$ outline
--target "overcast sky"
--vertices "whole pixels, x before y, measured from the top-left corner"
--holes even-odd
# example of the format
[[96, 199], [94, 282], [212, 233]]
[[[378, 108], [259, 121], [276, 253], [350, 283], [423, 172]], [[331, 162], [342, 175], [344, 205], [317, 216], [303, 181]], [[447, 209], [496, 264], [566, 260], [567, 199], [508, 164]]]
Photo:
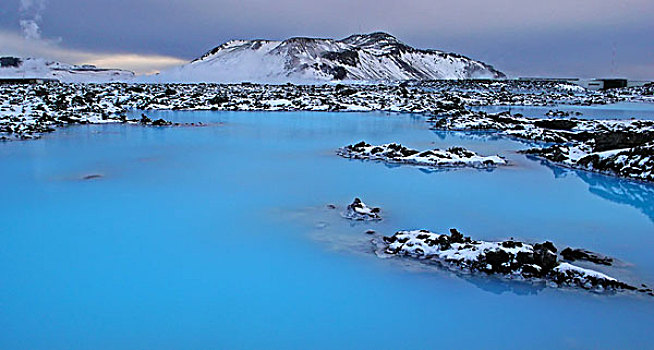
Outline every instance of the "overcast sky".
[[621, 76], [637, 79], [654, 79], [654, 0], [542, 0], [537, 2], [526, 0], [421, 0], [416, 1], [366, 0], [127, 0], [95, 1], [61, 0], [0, 0], [0, 55], [43, 56], [72, 63], [91, 63], [146, 72], [157, 70], [192, 59], [227, 40], [260, 38], [283, 39], [294, 36], [309, 36], [343, 38], [353, 33], [379, 31], [389, 32], [408, 44], [419, 48], [434, 48], [458, 53], [487, 62], [512, 76], [568, 76], [591, 77]]

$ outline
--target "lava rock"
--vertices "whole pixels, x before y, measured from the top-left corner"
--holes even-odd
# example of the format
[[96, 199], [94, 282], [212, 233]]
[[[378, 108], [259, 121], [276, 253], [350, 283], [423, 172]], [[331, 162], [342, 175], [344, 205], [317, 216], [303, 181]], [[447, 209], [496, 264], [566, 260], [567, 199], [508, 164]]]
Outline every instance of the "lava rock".
[[596, 253], [583, 249], [578, 248], [574, 249], [569, 247], [561, 251], [561, 255], [565, 260], [570, 261], [574, 261], [578, 260], [587, 261], [597, 264], [605, 265], [610, 266], [613, 264], [613, 258], [607, 257], [600, 254]]
[[535, 126], [548, 129], [563, 130], [571, 130], [579, 124], [575, 121], [562, 119], [553, 119], [551, 120], [545, 119], [543, 120], [539, 120], [533, 123]]
[[630, 148], [644, 145], [650, 142], [654, 142], [654, 132], [645, 132], [641, 133], [627, 132], [612, 131], [608, 132], [599, 133], [595, 135], [595, 145], [593, 151], [596, 152], [600, 152], [617, 149]]

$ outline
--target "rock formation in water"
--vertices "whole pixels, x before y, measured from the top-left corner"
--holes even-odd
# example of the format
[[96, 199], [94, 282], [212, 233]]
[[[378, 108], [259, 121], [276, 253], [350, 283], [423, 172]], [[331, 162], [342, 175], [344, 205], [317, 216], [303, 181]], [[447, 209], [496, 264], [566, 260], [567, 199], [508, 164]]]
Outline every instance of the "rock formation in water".
[[507, 163], [505, 159], [499, 156], [481, 156], [473, 152], [461, 147], [452, 147], [446, 150], [435, 149], [422, 151], [411, 149], [396, 143], [392, 143], [375, 146], [362, 141], [356, 144], [343, 147], [337, 150], [337, 154], [346, 158], [382, 161], [391, 164], [403, 164], [428, 167], [439, 168], [471, 167], [476, 168], [493, 168], [499, 165], [506, 165]]
[[347, 206], [346, 210], [343, 214], [344, 217], [351, 220], [364, 221], [368, 221], [381, 220], [380, 212], [380, 208], [376, 207], [369, 207], [358, 198], [355, 198], [352, 203]]
[[[637, 291], [654, 296], [653, 290], [644, 286], [639, 288], [597, 271], [584, 268], [559, 260], [556, 247], [550, 242], [532, 244], [511, 240], [498, 242], [475, 240], [465, 236], [455, 229], [451, 229], [449, 235], [434, 233], [426, 230], [398, 231], [393, 235], [372, 241], [380, 248], [377, 253], [381, 256], [404, 256], [439, 263], [458, 271], [470, 271], [502, 276], [513, 279], [545, 280], [557, 286], [576, 287], [594, 291], [621, 290]], [[605, 259], [596, 260], [587, 255], [582, 255], [587, 261], [605, 264]], [[566, 250], [565, 257], [583, 257], [576, 253]]]

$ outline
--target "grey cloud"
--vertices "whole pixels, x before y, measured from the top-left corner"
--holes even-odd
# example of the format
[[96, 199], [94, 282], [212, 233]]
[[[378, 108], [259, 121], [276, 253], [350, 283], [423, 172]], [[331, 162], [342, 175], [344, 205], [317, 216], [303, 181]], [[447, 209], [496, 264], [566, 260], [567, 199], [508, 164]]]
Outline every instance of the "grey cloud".
[[[293, 36], [343, 37], [356, 32], [387, 31], [411, 45], [457, 52], [486, 61], [514, 75], [567, 75], [602, 76], [610, 74], [654, 77], [654, 72], [647, 71], [653, 61], [654, 41], [646, 39], [654, 34], [654, 3], [650, 0], [552, 0], [548, 1], [500, 0], [493, 1], [465, 0], [426, 0], [410, 1], [364, 0], [303, 1], [291, 0], [274, 1], [264, 0], [198, 0], [176, 1], [150, 0], [116, 0], [109, 2], [60, 0], [49, 2], [40, 24], [43, 37], [63, 37], [62, 45], [77, 50], [165, 55], [192, 59], [226, 40], [259, 38], [282, 39]], [[18, 31], [18, 14], [0, 11], [0, 29]], [[616, 46], [615, 65], [612, 56], [613, 42]], [[14, 10], [19, 6], [17, 0], [5, 0], [14, 3]]]

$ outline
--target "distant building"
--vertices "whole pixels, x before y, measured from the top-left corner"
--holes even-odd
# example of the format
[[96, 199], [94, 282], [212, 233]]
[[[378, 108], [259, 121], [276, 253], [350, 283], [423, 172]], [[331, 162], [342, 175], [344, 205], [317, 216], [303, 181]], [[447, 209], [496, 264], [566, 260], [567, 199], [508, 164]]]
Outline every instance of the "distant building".
[[644, 81], [630, 80], [622, 78], [607, 78], [587, 79], [571, 78], [559, 77], [561, 78], [553, 77], [519, 77], [517, 81], [530, 81], [534, 82], [538, 81], [547, 82], [556, 82], [576, 84], [590, 90], [604, 90], [618, 88], [642, 86], [652, 82], [648, 81]]
[[19, 67], [23, 61], [19, 58], [15, 57], [0, 57], [0, 68], [2, 68]]
[[590, 90], [604, 90], [616, 88], [621, 88], [629, 86], [627, 79], [619, 78], [598, 78], [600, 79], [584, 80], [579, 81], [579, 85], [580, 85]]

